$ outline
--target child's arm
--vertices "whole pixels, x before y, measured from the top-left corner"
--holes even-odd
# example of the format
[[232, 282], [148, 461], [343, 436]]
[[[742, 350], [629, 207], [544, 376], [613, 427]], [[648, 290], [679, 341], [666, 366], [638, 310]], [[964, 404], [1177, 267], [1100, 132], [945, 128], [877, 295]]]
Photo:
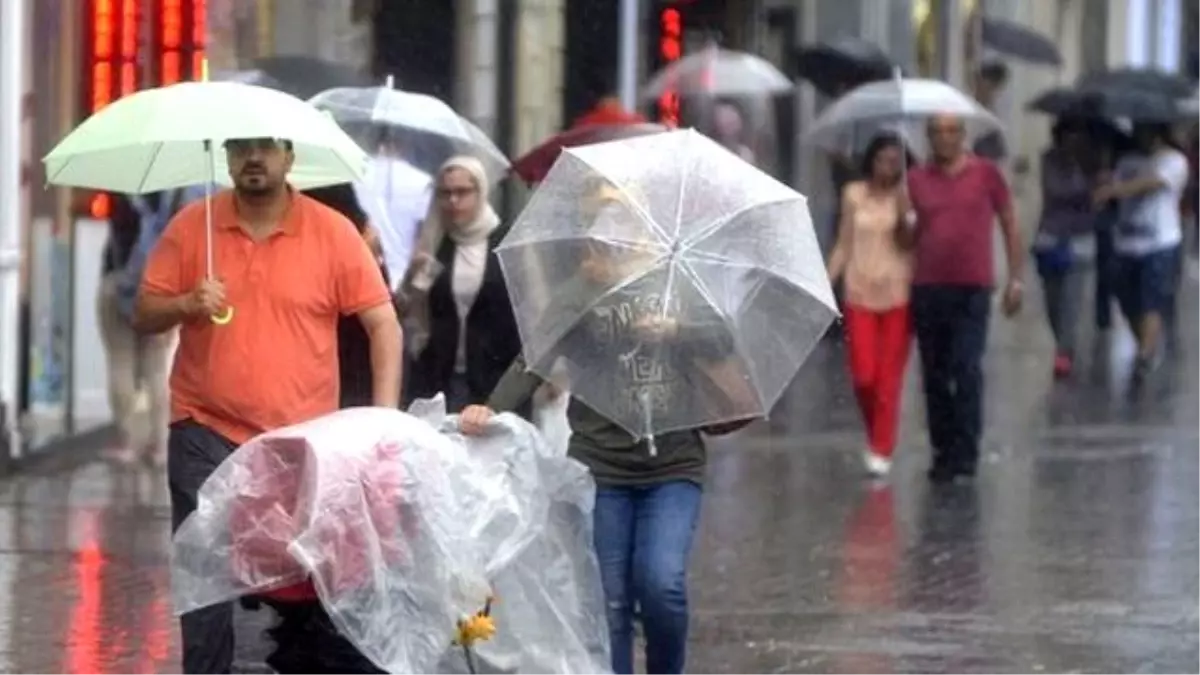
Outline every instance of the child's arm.
[[543, 378], [527, 369], [523, 356], [518, 356], [503, 375], [488, 399], [487, 406], [495, 411], [514, 411], [529, 400], [538, 387], [543, 383]]
[[542, 378], [527, 369], [524, 359], [519, 355], [502, 376], [485, 405], [470, 405], [463, 409], [459, 418], [459, 428], [466, 435], [481, 435], [490, 419], [496, 412], [514, 411], [530, 399], [539, 386], [543, 383]]

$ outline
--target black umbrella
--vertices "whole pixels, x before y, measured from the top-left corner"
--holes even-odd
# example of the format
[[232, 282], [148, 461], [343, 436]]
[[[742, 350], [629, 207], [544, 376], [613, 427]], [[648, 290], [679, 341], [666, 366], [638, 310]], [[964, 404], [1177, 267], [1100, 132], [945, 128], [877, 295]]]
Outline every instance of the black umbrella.
[[1126, 118], [1133, 122], [1154, 122], [1171, 123], [1180, 121], [1189, 117], [1188, 113], [1182, 108], [1178, 100], [1162, 93], [1128, 88], [1102, 87], [1083, 87], [1075, 89], [1059, 87], [1044, 92], [1026, 105], [1031, 110], [1061, 117], [1072, 117], [1084, 119], [1107, 119]]
[[1061, 66], [1063, 62], [1060, 51], [1053, 41], [1045, 35], [1014, 22], [992, 17], [983, 17], [981, 24], [981, 38], [983, 45], [1001, 54], [1030, 63], [1053, 66]]
[[1120, 68], [1089, 73], [1080, 77], [1078, 81], [1079, 88], [1132, 89], [1160, 93], [1171, 98], [1180, 99], [1191, 97], [1195, 93], [1196, 85], [1183, 76], [1159, 70], [1146, 68]]
[[793, 56], [793, 74], [812, 83], [817, 90], [829, 96], [837, 96], [860, 85], [892, 77], [895, 64], [877, 44], [856, 37], [844, 36], [822, 43], [801, 47]]
[[302, 56], [272, 56], [256, 60], [252, 67], [264, 77], [278, 84], [275, 88], [306, 100], [325, 90], [337, 87], [365, 87], [375, 85], [366, 74], [348, 66], [312, 57]]

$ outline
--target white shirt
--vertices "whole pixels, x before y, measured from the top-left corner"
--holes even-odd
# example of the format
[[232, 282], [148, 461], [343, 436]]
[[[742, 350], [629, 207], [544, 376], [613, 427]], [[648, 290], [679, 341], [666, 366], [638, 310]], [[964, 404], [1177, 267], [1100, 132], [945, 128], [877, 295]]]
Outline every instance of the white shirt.
[[385, 263], [394, 288], [401, 283], [409, 265], [421, 221], [427, 216], [433, 192], [431, 176], [401, 159], [382, 155], [374, 157], [364, 180], [355, 185], [355, 191], [372, 225], [379, 234]]
[[466, 373], [466, 344], [467, 318], [481, 288], [488, 257], [488, 239], [457, 245], [451, 281], [451, 292], [456, 308], [459, 321], [459, 333], [456, 354], [455, 373]]
[[1179, 205], [1188, 181], [1189, 169], [1186, 157], [1174, 148], [1164, 148], [1151, 157], [1144, 155], [1130, 155], [1121, 159], [1115, 171], [1117, 181], [1122, 182], [1150, 175], [1158, 176], [1166, 185], [1155, 192], [1123, 200], [1120, 205], [1120, 216], [1115, 229], [1114, 248], [1121, 254], [1139, 256], [1170, 249], [1179, 245], [1182, 240], [1182, 229]]

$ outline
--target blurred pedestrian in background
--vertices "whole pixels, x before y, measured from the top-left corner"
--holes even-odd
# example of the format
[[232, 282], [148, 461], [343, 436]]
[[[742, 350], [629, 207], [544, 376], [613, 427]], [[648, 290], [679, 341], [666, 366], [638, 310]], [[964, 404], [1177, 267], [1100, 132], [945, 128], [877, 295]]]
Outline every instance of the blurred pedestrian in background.
[[[1116, 224], [1120, 216], [1120, 209], [1117, 201], [1110, 201], [1097, 207], [1095, 223], [1096, 241], [1096, 275], [1094, 291], [1095, 298], [1095, 324], [1098, 331], [1105, 332], [1111, 327], [1113, 306], [1116, 299], [1116, 253], [1114, 249], [1114, 240]], [[1097, 163], [1097, 185], [1110, 182], [1117, 162], [1128, 153], [1136, 151], [1127, 129], [1122, 129], [1112, 124], [1093, 121], [1090, 129], [1088, 143]]]
[[1002, 308], [1010, 316], [1019, 310], [1023, 296], [1024, 252], [1009, 189], [1002, 173], [992, 161], [966, 151], [964, 121], [950, 114], [931, 118], [927, 127], [932, 157], [928, 164], [914, 168], [908, 175], [909, 194], [916, 219], [914, 286], [912, 293], [913, 317], [921, 361], [926, 400], [927, 421], [934, 458], [928, 476], [935, 482], [974, 477], [977, 467], [982, 427], [984, 385], [982, 363], [991, 311], [991, 295], [995, 280], [993, 260], [993, 232], [997, 218], [1004, 238], [1008, 264], [1008, 278], [1003, 287]]
[[[340, 378], [339, 397], [339, 407], [343, 408], [373, 405], [373, 388], [370, 338], [359, 319], [351, 316], [341, 316], [337, 322], [338, 347], [337, 354]], [[367, 244], [375, 258], [385, 282], [391, 286], [378, 233], [368, 221], [368, 216], [357, 197], [354, 186], [346, 183], [306, 190], [304, 194], [333, 209], [350, 221]]]
[[912, 261], [900, 222], [909, 209], [902, 181], [906, 165], [912, 161], [902, 141], [896, 135], [881, 135], [872, 140], [863, 153], [861, 180], [848, 183], [842, 190], [838, 239], [829, 259], [828, 272], [832, 283], [843, 280], [843, 312], [850, 369], [856, 397], [867, 429], [868, 447], [863, 456], [867, 470], [875, 476], [888, 473], [897, 438], [901, 393], [911, 339], [910, 296]]
[[713, 111], [713, 138], [732, 152], [750, 164], [756, 164], [756, 156], [752, 149], [746, 143], [744, 118], [737, 105], [730, 101], [719, 101], [714, 104]]
[[521, 344], [503, 275], [494, 250], [505, 234], [499, 219], [489, 202], [489, 188], [483, 163], [472, 157], [460, 156], [450, 158], [436, 174], [435, 200], [423, 225], [408, 277], [402, 289], [409, 309], [406, 318], [413, 365], [407, 399], [426, 398], [444, 392], [450, 412], [485, 401], [519, 352]]
[[[142, 196], [114, 195], [109, 239], [104, 252], [103, 271], [97, 302], [98, 322], [106, 357], [109, 402], [118, 435], [117, 444], [107, 456], [119, 462], [130, 462], [141, 458], [159, 465], [165, 461], [167, 429], [169, 422], [168, 370], [176, 339], [175, 331], [152, 335], [139, 335], [133, 328], [133, 303], [148, 254], [183, 200], [181, 191], [169, 191]], [[137, 438], [134, 422], [139, 395], [147, 397], [148, 411], [147, 438]]]
[[[413, 253], [421, 221], [428, 213], [433, 195], [432, 177], [406, 161], [398, 144], [385, 136], [379, 142], [365, 178], [353, 186], [359, 208], [371, 225], [371, 229], [381, 251], [393, 290], [405, 276]], [[338, 203], [346, 204], [345, 198], [339, 198]]]
[[1095, 152], [1089, 148], [1089, 135], [1086, 121], [1062, 117], [1052, 128], [1052, 144], [1043, 154], [1041, 162], [1042, 213], [1032, 249], [1043, 289], [1047, 318], [1055, 340], [1054, 375], [1060, 378], [1071, 374], [1074, 362], [1078, 324], [1085, 295], [1088, 271], [1092, 268], [1096, 251], [1096, 215], [1092, 207], [1092, 195], [1099, 179], [1099, 166]]
[[1173, 319], [1182, 231], [1179, 205], [1188, 182], [1189, 170], [1186, 155], [1171, 145], [1169, 125], [1153, 123], [1138, 123], [1133, 130], [1137, 151], [1126, 155], [1117, 164], [1112, 181], [1097, 188], [1094, 194], [1095, 204], [1101, 207], [1111, 200], [1117, 200], [1120, 208], [1114, 236], [1118, 301], [1136, 336], [1138, 347], [1133, 376], [1136, 383], [1159, 365], [1164, 339], [1164, 322]]
[[[290, 189], [285, 180], [295, 158], [289, 141], [270, 138], [228, 140], [224, 147], [234, 189], [188, 205], [172, 220], [148, 261], [134, 315], [134, 326], [145, 334], [158, 334], [180, 327], [180, 343], [171, 376], [172, 414], [168, 442], [168, 474], [174, 532], [197, 506], [198, 492], [211, 473], [241, 444], [260, 433], [328, 414], [338, 409], [337, 316], [354, 314], [361, 320], [370, 340], [375, 406], [396, 407], [399, 403], [401, 335], [388, 292], [373, 255], [345, 217]], [[184, 673], [227, 673], [233, 666], [234, 637], [232, 605], [226, 602], [181, 616]], [[208, 253], [213, 256], [217, 278], [206, 278]], [[205, 209], [212, 209], [211, 239]]]
[[[997, 60], [989, 60], [982, 63], [975, 77], [974, 94], [977, 101], [986, 109], [994, 112], [997, 101], [1009, 82], [1009, 68], [1004, 62]], [[974, 153], [993, 161], [1003, 168], [1003, 163], [1008, 157], [1008, 150], [1002, 131], [996, 130], [980, 136], [975, 142], [972, 148]]]

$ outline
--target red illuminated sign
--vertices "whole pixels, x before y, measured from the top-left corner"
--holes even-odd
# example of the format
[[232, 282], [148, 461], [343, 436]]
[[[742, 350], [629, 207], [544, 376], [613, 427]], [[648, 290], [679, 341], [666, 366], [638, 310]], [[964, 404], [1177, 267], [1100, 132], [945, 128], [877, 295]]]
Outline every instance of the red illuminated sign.
[[[206, 54], [207, 0], [88, 0], [89, 33], [88, 37], [86, 113], [91, 114], [147, 85], [165, 85], [199, 77]], [[100, 193], [90, 200], [88, 211], [93, 218], [108, 218], [111, 212], [110, 195]], [[142, 33], [143, 25], [152, 28], [155, 38], [149, 47]], [[153, 18], [149, 23], [142, 21], [147, 6]]]
[[[670, 7], [662, 10], [660, 14], [660, 24], [661, 30], [659, 44], [659, 53], [665, 67], [682, 58], [683, 34], [682, 28], [683, 24], [681, 12], [676, 8]], [[658, 103], [660, 122], [669, 127], [678, 126], [680, 113], [680, 102], [678, 92], [672, 87], [668, 87], [660, 97]]]

